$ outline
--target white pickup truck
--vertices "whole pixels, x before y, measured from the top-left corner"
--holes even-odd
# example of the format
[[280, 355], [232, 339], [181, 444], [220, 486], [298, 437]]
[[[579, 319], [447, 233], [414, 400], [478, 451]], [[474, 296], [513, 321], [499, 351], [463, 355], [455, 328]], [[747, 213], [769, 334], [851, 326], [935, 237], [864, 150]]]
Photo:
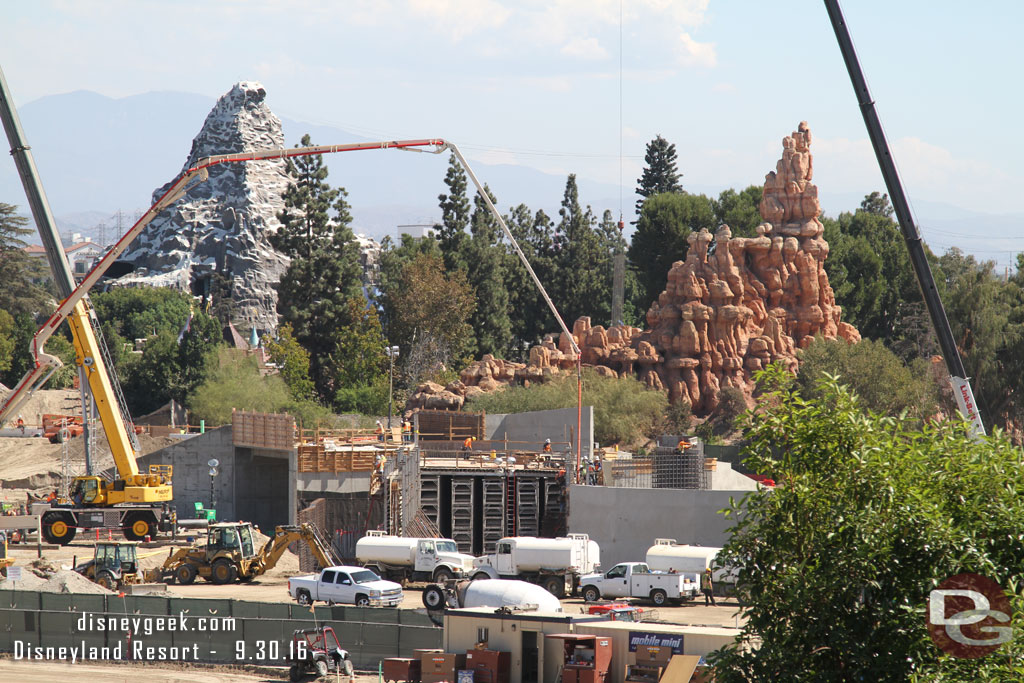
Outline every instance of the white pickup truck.
[[332, 566], [322, 570], [319, 576], [313, 575], [289, 578], [289, 594], [300, 604], [307, 605], [319, 600], [331, 603], [353, 604], [359, 606], [377, 606], [397, 607], [404, 597], [400, 584], [380, 579], [374, 572], [360, 567], [350, 566]]
[[649, 598], [655, 605], [662, 606], [671, 601], [682, 601], [691, 599], [699, 593], [699, 576], [662, 572], [652, 572], [646, 563], [634, 562], [616, 564], [605, 573], [591, 574], [581, 577], [580, 584], [583, 597], [588, 603], [603, 598], [619, 598], [626, 597]]

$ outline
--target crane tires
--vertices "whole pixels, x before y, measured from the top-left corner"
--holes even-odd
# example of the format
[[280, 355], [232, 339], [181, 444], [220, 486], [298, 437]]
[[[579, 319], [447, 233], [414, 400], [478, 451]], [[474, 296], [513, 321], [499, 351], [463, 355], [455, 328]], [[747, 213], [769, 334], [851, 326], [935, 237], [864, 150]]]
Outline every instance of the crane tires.
[[585, 602], [595, 602], [600, 599], [600, 593], [599, 589], [595, 586], [587, 586], [582, 590], [582, 595]]
[[653, 589], [650, 594], [650, 598], [653, 604], [657, 606], [663, 606], [667, 604], [667, 595], [666, 591], [659, 589]]
[[179, 585], [189, 585], [193, 583], [197, 575], [197, 569], [193, 564], [185, 563], [176, 568], [174, 571], [173, 576]]
[[118, 585], [118, 581], [114, 574], [109, 570], [101, 570], [96, 575], [94, 579], [95, 583], [108, 590], [113, 591], [117, 589]]
[[211, 581], [215, 584], [221, 585], [231, 583], [237, 578], [237, 570], [232, 562], [225, 558], [220, 558], [214, 562], [211, 568]]
[[440, 610], [444, 608], [446, 604], [446, 600], [444, 592], [441, 586], [431, 584], [422, 592], [422, 601], [425, 607], [429, 610]]
[[43, 539], [48, 543], [55, 544], [63, 546], [69, 544], [75, 537], [77, 530], [73, 516], [69, 512], [57, 511], [49, 511], [43, 515], [41, 522]]
[[154, 538], [157, 531], [157, 524], [156, 519], [152, 512], [134, 512], [125, 516], [123, 523], [122, 532], [125, 538], [130, 541], [142, 541], [147, 536]]

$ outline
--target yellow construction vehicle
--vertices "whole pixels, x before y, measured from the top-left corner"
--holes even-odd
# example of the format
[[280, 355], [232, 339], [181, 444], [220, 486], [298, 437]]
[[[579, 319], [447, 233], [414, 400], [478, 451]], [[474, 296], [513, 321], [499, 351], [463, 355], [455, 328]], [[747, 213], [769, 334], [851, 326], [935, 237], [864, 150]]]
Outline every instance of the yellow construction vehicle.
[[83, 564], [74, 567], [73, 570], [109, 590], [116, 590], [128, 585], [142, 583], [142, 578], [138, 566], [137, 543], [116, 541], [101, 541], [96, 543], [93, 558]]
[[62, 365], [60, 359], [44, 350], [45, 343], [65, 321], [69, 325], [78, 365], [88, 386], [116, 466], [116, 477], [111, 481], [91, 473], [74, 479], [69, 486], [69, 500], [61, 500], [42, 514], [41, 533], [48, 542], [65, 545], [71, 541], [79, 528], [120, 528], [128, 540], [139, 540], [173, 528], [174, 513], [170, 506], [172, 495], [170, 466], [151, 466], [148, 473], [140, 473], [136, 461], [138, 447], [128, 412], [109, 368], [110, 360], [97, 336], [98, 326], [86, 295], [100, 274], [91, 274], [77, 287], [27, 145], [4, 78], [0, 71], [0, 115], [53, 275], [55, 285], [62, 299], [57, 309], [36, 333], [30, 345], [33, 361], [29, 370], [0, 407], [0, 424], [16, 413], [18, 408]]
[[274, 535], [259, 551], [255, 550], [253, 524], [246, 522], [215, 523], [209, 526], [206, 544], [200, 543], [172, 552], [161, 567], [145, 572], [146, 582], [163, 581], [185, 585], [193, 583], [197, 576], [216, 584], [224, 584], [236, 581], [248, 582], [275, 566], [290, 544], [296, 541], [305, 541], [321, 568], [339, 564], [330, 547], [310, 524], [278, 526]]

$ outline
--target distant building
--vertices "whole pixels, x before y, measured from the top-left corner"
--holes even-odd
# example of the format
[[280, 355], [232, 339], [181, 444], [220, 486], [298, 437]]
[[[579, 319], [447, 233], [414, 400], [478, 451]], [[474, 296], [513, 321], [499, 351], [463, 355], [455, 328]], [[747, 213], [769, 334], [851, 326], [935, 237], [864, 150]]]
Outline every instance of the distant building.
[[[74, 276], [79, 279], [88, 273], [105, 251], [100, 245], [90, 240], [76, 242], [68, 246], [64, 250]], [[43, 246], [37, 245], [30, 245], [25, 248], [25, 252], [31, 256], [42, 259], [46, 259], [46, 252]]]

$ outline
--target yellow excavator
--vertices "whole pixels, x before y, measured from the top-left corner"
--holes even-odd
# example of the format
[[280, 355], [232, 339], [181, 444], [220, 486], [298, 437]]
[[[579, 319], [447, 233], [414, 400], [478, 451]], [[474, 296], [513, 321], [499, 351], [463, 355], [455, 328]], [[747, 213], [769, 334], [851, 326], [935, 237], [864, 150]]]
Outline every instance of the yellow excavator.
[[147, 571], [144, 578], [147, 583], [162, 581], [184, 585], [192, 584], [197, 576], [216, 584], [251, 581], [275, 566], [290, 544], [296, 541], [305, 541], [321, 568], [340, 564], [330, 547], [311, 524], [277, 526], [273, 537], [268, 540], [260, 550], [256, 552], [253, 524], [246, 522], [212, 523], [208, 529], [206, 542], [173, 551], [161, 567]]

